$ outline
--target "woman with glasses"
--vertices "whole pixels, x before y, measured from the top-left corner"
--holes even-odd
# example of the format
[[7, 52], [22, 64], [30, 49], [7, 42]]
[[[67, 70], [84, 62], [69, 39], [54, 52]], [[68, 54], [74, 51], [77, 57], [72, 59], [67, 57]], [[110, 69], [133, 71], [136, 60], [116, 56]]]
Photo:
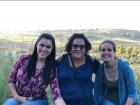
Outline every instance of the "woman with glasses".
[[136, 85], [134, 77], [133, 72], [128, 63], [127, 62], [117, 58], [115, 55], [116, 50], [116, 46], [114, 42], [110, 40], [106, 40], [102, 42], [99, 47], [99, 52], [103, 62], [100, 66], [97, 72], [95, 82], [94, 102], [94, 105], [137, 105], [136, 101], [138, 100], [138, 97], [136, 89]]
[[[56, 70], [55, 61], [55, 53], [56, 55], [55, 41], [52, 35], [50, 34], [44, 33], [40, 35], [35, 44], [33, 54], [31, 55], [28, 54], [20, 56], [16, 63], [14, 65], [11, 72], [10, 73], [8, 81], [8, 85], [11, 95], [3, 105], [48, 105], [48, 99], [46, 95], [46, 89], [50, 83], [53, 91], [55, 90], [55, 93], [53, 93], [53, 100], [54, 98], [55, 102], [61, 102], [61, 96], [59, 93], [58, 85], [57, 85], [55, 81], [57, 80], [55, 77], [55, 68]], [[55, 104], [58, 105], [57, 103]]]
[[88, 53], [91, 48], [92, 48], [90, 43], [84, 35], [85, 34], [75, 33], [69, 39], [65, 47], [66, 54], [64, 54], [57, 59], [58, 65], [58, 70], [57, 70], [59, 85], [60, 91], [65, 103], [64, 105], [93, 105], [93, 87], [92, 74], [96, 72], [100, 63], [99, 62], [99, 61], [94, 58], [89, 56]]

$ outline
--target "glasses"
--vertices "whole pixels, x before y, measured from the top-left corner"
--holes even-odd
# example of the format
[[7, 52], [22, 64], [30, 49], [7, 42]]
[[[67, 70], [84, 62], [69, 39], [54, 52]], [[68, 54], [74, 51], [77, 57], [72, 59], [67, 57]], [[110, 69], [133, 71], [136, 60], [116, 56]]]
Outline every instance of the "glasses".
[[83, 50], [85, 47], [85, 45], [83, 45], [73, 44], [72, 47], [73, 49], [77, 49], [79, 46], [80, 50]]
[[40, 44], [41, 47], [45, 47], [44, 46], [48, 49], [53, 48], [51, 47], [53, 46], [49, 45]]
[[101, 49], [102, 52], [106, 52], [104, 51], [108, 50], [106, 51], [111, 52], [113, 50], [109, 48], [107, 49]]

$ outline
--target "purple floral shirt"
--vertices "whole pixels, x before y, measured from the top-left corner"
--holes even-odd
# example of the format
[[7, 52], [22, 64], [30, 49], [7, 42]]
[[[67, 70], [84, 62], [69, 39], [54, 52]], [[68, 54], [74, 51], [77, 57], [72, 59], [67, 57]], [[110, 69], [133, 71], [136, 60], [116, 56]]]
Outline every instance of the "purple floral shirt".
[[[35, 98], [33, 99], [47, 98], [46, 93], [46, 89], [48, 86], [48, 84], [44, 84], [43, 79], [43, 70], [36, 70], [35, 75], [33, 77], [32, 76], [30, 81], [27, 77], [27, 66], [29, 62], [30, 58], [30, 55], [22, 55], [17, 61], [14, 65], [11, 71], [8, 79], [8, 83], [15, 83], [15, 85], [17, 92], [20, 96], [31, 97]], [[52, 96], [53, 100], [55, 100], [59, 97], [61, 97], [60, 92], [58, 85], [58, 82], [57, 77], [54, 77], [51, 81], [50, 85], [52, 92]]]

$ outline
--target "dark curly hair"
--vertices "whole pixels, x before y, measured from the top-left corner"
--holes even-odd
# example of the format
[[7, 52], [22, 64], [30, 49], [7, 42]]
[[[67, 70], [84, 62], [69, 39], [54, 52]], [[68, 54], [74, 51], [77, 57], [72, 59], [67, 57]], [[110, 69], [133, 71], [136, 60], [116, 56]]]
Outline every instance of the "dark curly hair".
[[68, 54], [71, 50], [74, 39], [79, 38], [83, 39], [85, 42], [86, 53], [90, 52], [88, 51], [92, 49], [91, 43], [90, 43], [83, 33], [74, 33], [69, 39], [67, 43], [66, 42], [65, 50]]

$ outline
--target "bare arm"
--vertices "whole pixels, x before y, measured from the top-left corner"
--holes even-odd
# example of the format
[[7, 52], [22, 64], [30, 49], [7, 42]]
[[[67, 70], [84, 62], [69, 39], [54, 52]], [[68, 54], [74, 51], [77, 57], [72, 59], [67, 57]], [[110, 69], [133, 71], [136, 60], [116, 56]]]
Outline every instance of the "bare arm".
[[[52, 92], [53, 99], [55, 103], [55, 105], [66, 105], [66, 104], [61, 95], [61, 94], [59, 87], [58, 78], [57, 74], [58, 76], [57, 72], [57, 70], [53, 79], [52, 77], [52, 79], [51, 84], [50, 84]], [[56, 62], [58, 62], [58, 64], [61, 60], [63, 55], [61, 55], [56, 58]]]
[[59, 87], [57, 74], [56, 72], [55, 75], [52, 79], [50, 85], [52, 92], [52, 97], [56, 105], [66, 105], [61, 95], [61, 93]]
[[61, 95], [61, 94], [58, 84], [58, 79], [56, 77], [54, 78], [53, 79], [51, 82], [50, 86], [52, 91], [52, 96], [54, 97], [52, 97], [56, 105], [66, 105]]
[[55, 105], [66, 105], [66, 104], [63, 99], [64, 98], [57, 98], [55, 101]]
[[8, 87], [10, 91], [10, 92], [14, 98], [18, 96], [17, 92], [15, 88], [15, 84], [13, 83], [8, 83]]
[[55, 74], [50, 83], [50, 87], [52, 92], [52, 97], [54, 101], [55, 105], [66, 105], [66, 104], [61, 95], [61, 94], [58, 81], [58, 75], [57, 77], [58, 73], [57, 75], [57, 69], [55, 73]]
[[8, 87], [10, 91], [11, 95], [12, 93], [13, 98], [15, 98], [18, 102], [23, 103], [27, 101], [26, 99], [28, 98], [20, 96], [19, 96], [16, 90], [15, 85], [14, 83], [8, 83]]

